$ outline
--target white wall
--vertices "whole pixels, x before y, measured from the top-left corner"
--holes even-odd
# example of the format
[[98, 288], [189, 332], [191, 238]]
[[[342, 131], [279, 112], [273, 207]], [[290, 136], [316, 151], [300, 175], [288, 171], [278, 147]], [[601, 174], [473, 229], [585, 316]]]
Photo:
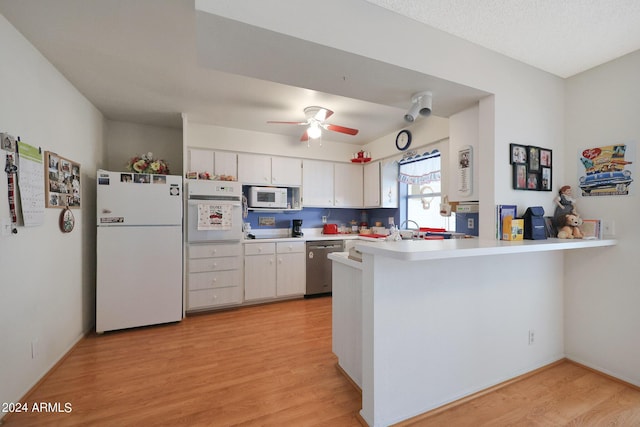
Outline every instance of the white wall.
[[114, 171], [125, 171], [127, 162], [134, 156], [152, 152], [154, 158], [163, 159], [168, 162], [171, 175], [182, 175], [183, 166], [182, 157], [182, 130], [173, 128], [152, 126], [126, 122], [107, 120], [106, 125], [106, 152], [107, 158], [106, 169]]
[[[0, 128], [31, 144], [56, 153], [81, 164], [81, 209], [74, 210], [76, 228], [68, 235], [59, 230], [60, 209], [45, 209], [44, 225], [34, 227], [19, 227], [16, 235], [0, 237], [0, 402], [17, 402], [94, 323], [95, 265], [95, 170], [103, 162], [103, 117], [85, 98], [0, 15], [0, 56], [6, 65], [0, 68]], [[0, 176], [0, 219], [8, 219], [7, 179], [4, 171]], [[38, 357], [31, 359], [31, 341], [37, 341]], [[5, 151], [0, 151], [2, 166], [5, 162]]]
[[218, 126], [189, 121], [187, 117], [183, 117], [185, 147], [214, 149], [240, 152], [259, 153], [283, 156], [348, 162], [353, 153], [357, 152], [361, 149], [360, 145], [340, 143], [325, 139], [320, 142], [312, 141], [310, 146], [296, 138], [279, 135]]
[[[640, 184], [638, 164], [640, 157], [635, 157], [634, 196], [577, 197], [577, 208], [583, 217], [614, 220], [618, 245], [607, 249], [574, 252], [566, 255], [565, 290], [565, 343], [567, 356], [584, 364], [640, 386], [640, 342], [638, 330], [640, 323], [640, 289], [638, 277], [638, 249], [640, 242], [640, 227], [638, 223]], [[567, 80], [567, 142], [565, 154], [566, 182], [574, 188], [574, 195], [579, 195], [578, 182], [578, 155], [581, 149], [620, 143], [633, 143], [639, 156], [640, 126], [638, 115], [640, 107], [640, 50], [619, 59], [573, 77]]]

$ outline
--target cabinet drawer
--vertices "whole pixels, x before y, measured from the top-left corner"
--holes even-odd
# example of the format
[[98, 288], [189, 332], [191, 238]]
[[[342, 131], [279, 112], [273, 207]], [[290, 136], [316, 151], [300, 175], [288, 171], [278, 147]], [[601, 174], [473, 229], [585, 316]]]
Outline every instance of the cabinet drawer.
[[223, 271], [192, 273], [188, 274], [188, 287], [189, 291], [205, 289], [239, 286], [241, 285], [241, 274], [240, 270], [223, 270]]
[[275, 243], [246, 243], [244, 251], [245, 255], [254, 255], [275, 254]]
[[302, 253], [306, 251], [306, 247], [305, 242], [279, 242], [275, 245], [277, 245], [277, 254], [286, 253]]
[[241, 244], [207, 244], [205, 245], [189, 245], [188, 250], [188, 257], [191, 259], [215, 257], [224, 257], [237, 256], [241, 255]]
[[224, 288], [197, 290], [188, 292], [187, 310], [192, 310], [225, 305], [238, 304], [242, 302], [242, 287], [228, 287]]
[[241, 265], [240, 257], [221, 257], [219, 258], [212, 258], [190, 259], [188, 261], [188, 273], [213, 271], [228, 270], [232, 270], [239, 269]]

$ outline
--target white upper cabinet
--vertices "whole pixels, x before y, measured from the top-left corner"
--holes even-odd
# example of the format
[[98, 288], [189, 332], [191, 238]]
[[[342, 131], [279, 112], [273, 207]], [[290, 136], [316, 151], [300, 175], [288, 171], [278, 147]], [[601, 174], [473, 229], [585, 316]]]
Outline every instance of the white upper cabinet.
[[348, 208], [352, 207], [359, 208], [363, 207], [363, 169], [361, 164], [341, 163], [336, 163], [325, 161], [303, 160], [303, 205], [309, 207], [329, 207]]
[[394, 161], [389, 160], [387, 161], [380, 161], [369, 163], [364, 166], [364, 207], [373, 207], [398, 208], [398, 183], [397, 179], [398, 173], [398, 163]]
[[296, 158], [274, 157], [256, 154], [238, 154], [238, 178], [243, 184], [266, 185], [291, 186], [301, 186], [302, 181], [301, 160]]
[[212, 175], [223, 175], [237, 177], [238, 173], [237, 166], [237, 154], [230, 152], [218, 152], [204, 149], [190, 148], [188, 151], [188, 172], [197, 172], [198, 174], [206, 172]]
[[271, 157], [269, 156], [252, 154], [238, 154], [238, 180], [244, 184], [267, 185], [271, 185]]
[[363, 168], [361, 164], [341, 163], [335, 163], [334, 168], [334, 207], [353, 207], [358, 208], [363, 206]]
[[275, 157], [271, 157], [271, 174], [272, 184], [282, 186], [302, 186], [302, 160], [297, 158]]
[[381, 202], [380, 201], [381, 190], [380, 189], [380, 162], [370, 162], [364, 166], [364, 207], [379, 207]]
[[216, 175], [222, 175], [231, 176], [237, 179], [238, 174], [237, 165], [237, 154], [228, 152], [215, 152], [214, 159], [214, 170]]
[[303, 162], [303, 198], [302, 202], [304, 206], [313, 207], [334, 207], [334, 165], [332, 162], [311, 160], [304, 159]]

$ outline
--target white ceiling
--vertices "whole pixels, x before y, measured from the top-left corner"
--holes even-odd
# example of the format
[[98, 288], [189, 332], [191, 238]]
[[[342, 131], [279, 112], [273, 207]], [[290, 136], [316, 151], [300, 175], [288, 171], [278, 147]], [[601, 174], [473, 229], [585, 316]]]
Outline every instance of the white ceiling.
[[636, 0], [367, 0], [367, 1], [477, 44], [558, 76], [565, 78], [640, 49], [640, 1]]
[[[181, 112], [186, 112], [191, 120], [223, 126], [288, 135], [293, 139], [300, 138], [301, 127], [265, 124], [269, 120], [295, 121], [304, 119], [303, 108], [309, 105], [319, 105], [335, 111], [329, 122], [361, 130], [356, 137], [330, 133], [333, 141], [363, 144], [407, 126], [402, 119], [413, 93], [429, 89], [434, 93], [433, 115], [447, 117], [468, 107], [487, 93], [404, 69], [306, 42], [195, 10], [192, 0], [0, 0], [0, 12], [37, 48], [109, 119], [164, 126], [181, 127]], [[629, 26], [628, 21], [640, 22], [640, 1], [537, 0], [467, 1], [407, 0], [367, 0], [374, 3], [564, 77], [640, 48], [640, 25]], [[344, 75], [345, 84], [339, 87], [326, 76]], [[621, 32], [624, 37], [612, 40], [607, 37]], [[269, 52], [269, 61], [263, 60], [263, 52]], [[349, 74], [340, 74], [344, 68], [349, 68]]]

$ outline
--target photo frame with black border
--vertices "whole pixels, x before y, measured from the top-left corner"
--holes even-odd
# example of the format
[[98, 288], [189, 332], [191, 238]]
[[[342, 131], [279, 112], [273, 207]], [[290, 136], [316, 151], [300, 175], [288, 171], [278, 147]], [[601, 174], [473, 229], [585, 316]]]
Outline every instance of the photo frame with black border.
[[527, 163], [527, 146], [511, 143], [510, 146], [510, 164], [521, 163]]
[[537, 191], [540, 187], [540, 173], [536, 172], [528, 172], [527, 175], [527, 190]]
[[540, 190], [543, 191], [552, 191], [552, 168], [550, 167], [543, 167], [545, 166], [541, 167], [541, 173]]
[[540, 166], [543, 167], [551, 168], [552, 166], [552, 150], [541, 148], [540, 149]]
[[527, 190], [527, 165], [524, 163], [514, 163], [512, 167], [513, 167], [513, 189], [520, 190]]
[[536, 146], [527, 146], [528, 172], [540, 172], [540, 148]]

